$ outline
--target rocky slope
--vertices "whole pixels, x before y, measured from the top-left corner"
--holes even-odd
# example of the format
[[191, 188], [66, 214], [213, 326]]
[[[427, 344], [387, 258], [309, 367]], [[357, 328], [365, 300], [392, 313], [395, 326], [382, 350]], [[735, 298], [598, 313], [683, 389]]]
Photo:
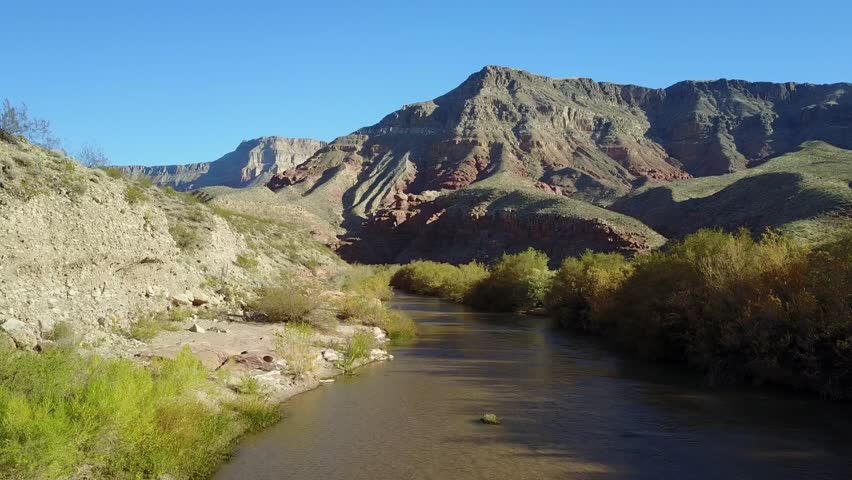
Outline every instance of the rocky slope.
[[137, 322], [182, 305], [195, 309], [195, 315], [209, 319], [242, 318], [245, 299], [258, 287], [280, 284], [282, 277], [292, 284], [312, 285], [319, 291], [329, 290], [327, 279], [346, 269], [336, 255], [311, 236], [310, 227], [299, 223], [300, 218], [261, 218], [206, 204], [189, 195], [165, 191], [136, 180], [121, 178], [116, 170], [87, 169], [68, 157], [27, 144], [0, 141], [0, 344], [30, 350], [50, 341], [58, 324], [74, 330], [80, 342], [107, 355], [127, 355], [142, 346], [129, 333]]
[[548, 254], [555, 268], [564, 257], [578, 255], [587, 249], [606, 252], [613, 251], [626, 254], [653, 249], [663, 245], [665, 238], [635, 219], [577, 200], [529, 186], [520, 186], [506, 175], [501, 175], [441, 196], [434, 191], [416, 195], [395, 194], [393, 203], [371, 215], [365, 223], [345, 236], [337, 251], [346, 259], [368, 263], [404, 263], [423, 258], [459, 264], [475, 260], [489, 263], [496, 260], [504, 253], [513, 253], [532, 247]]
[[725, 175], [674, 182], [662, 185], [645, 187], [614, 203], [611, 209], [636, 218], [669, 237], [680, 237], [701, 228], [721, 228], [729, 230], [745, 227], [758, 234], [769, 227], [814, 243], [829, 240], [834, 236], [852, 228], [852, 152], [821, 142], [806, 142], [799, 150], [770, 160], [756, 167]]
[[274, 175], [301, 164], [315, 152], [326, 145], [326, 142], [309, 139], [271, 136], [244, 141], [233, 151], [214, 161], [181, 165], [155, 166], [135, 166], [121, 167], [122, 171], [129, 176], [148, 176], [159, 186], [170, 186], [178, 190], [189, 190], [209, 186], [245, 187], [265, 184]]
[[[663, 90], [600, 82], [579, 78], [555, 79], [506, 68], [489, 66], [474, 74], [454, 90], [433, 100], [406, 106], [376, 124], [335, 140], [301, 165], [273, 177], [268, 186], [288, 200], [312, 210], [349, 230], [352, 244], [345, 249], [355, 258], [385, 261], [410, 257], [398, 235], [393, 248], [357, 248], [354, 243], [376, 246], [386, 242], [378, 237], [400, 229], [415, 230], [415, 223], [402, 227], [407, 221], [443, 207], [424, 197], [437, 198], [432, 192], [456, 191], [496, 177], [509, 189], [531, 187], [576, 201], [573, 208], [588, 223], [597, 218], [582, 202], [605, 206], [643, 185], [740, 171], [792, 150], [805, 140], [822, 140], [844, 148], [852, 148], [852, 84], [829, 85], [752, 83], [743, 81], [681, 82]], [[527, 228], [525, 235], [551, 235], [541, 242], [554, 245], [573, 236], [574, 226], [563, 225], [548, 232]], [[642, 226], [619, 232], [617, 243], [632, 244], [628, 239], [647, 235]], [[613, 245], [611, 232], [589, 241], [588, 246]], [[417, 209], [400, 199], [416, 199]], [[539, 214], [527, 207], [525, 219]], [[554, 220], [542, 212], [540, 223]], [[506, 226], [495, 222], [494, 231], [503, 231]]]

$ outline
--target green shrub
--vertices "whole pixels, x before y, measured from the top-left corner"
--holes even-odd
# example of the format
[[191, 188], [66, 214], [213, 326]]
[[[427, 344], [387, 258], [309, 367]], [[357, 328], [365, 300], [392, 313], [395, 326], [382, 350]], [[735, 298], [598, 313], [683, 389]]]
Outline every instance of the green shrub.
[[259, 290], [257, 298], [250, 303], [250, 307], [265, 314], [269, 322], [301, 322], [306, 321], [310, 313], [316, 309], [318, 304], [315, 295], [296, 287], [274, 287]]
[[546, 254], [529, 248], [526, 252], [515, 254], [505, 254], [492, 268], [489, 276], [476, 285], [470, 295], [470, 303], [480, 309], [499, 311], [514, 311], [532, 308], [541, 305], [548, 290], [553, 274], [548, 268], [549, 259]]
[[340, 298], [337, 303], [337, 316], [342, 320], [350, 320], [369, 321], [374, 318], [381, 316], [384, 310], [380, 301], [356, 294], [349, 294]]
[[393, 296], [393, 291], [390, 285], [390, 280], [394, 272], [394, 267], [388, 266], [375, 266], [360, 265], [351, 267], [346, 276], [343, 283], [342, 291], [355, 294], [368, 298], [375, 298], [383, 301], [390, 300]]
[[257, 378], [249, 375], [246, 375], [241, 378], [242, 379], [237, 387], [237, 391], [242, 394], [247, 395], [251, 395], [256, 396], [261, 394], [261, 387], [260, 383]]
[[200, 242], [200, 237], [197, 230], [189, 228], [181, 224], [169, 225], [169, 232], [178, 247], [182, 250], [189, 250], [198, 247]]
[[149, 371], [123, 359], [104, 359], [94, 355], [81, 356], [68, 349], [51, 349], [40, 354], [17, 352], [0, 355], [0, 451], [0, 470], [5, 478], [26, 479], [55, 479], [71, 475], [84, 463], [92, 469], [89, 478], [103, 479], [124, 478], [159, 478], [169, 474], [176, 478], [202, 478], [210, 475], [227, 456], [233, 438], [239, 433], [236, 422], [252, 415], [219, 411], [195, 398], [195, 392], [204, 380], [206, 373], [198, 360], [186, 349], [174, 360], [156, 359]]
[[343, 320], [354, 320], [364, 325], [376, 326], [386, 331], [391, 343], [397, 345], [406, 343], [415, 337], [417, 332], [417, 326], [413, 319], [404, 313], [397, 310], [387, 308], [375, 299], [369, 299], [360, 295], [353, 295], [349, 294], [342, 298], [337, 305], [339, 318]]
[[617, 253], [602, 254], [587, 251], [578, 258], [566, 258], [556, 272], [551, 286], [544, 300], [550, 314], [566, 325], [597, 333], [603, 330], [603, 324], [608, 318], [614, 305], [614, 297], [627, 279], [632, 275], [633, 267], [623, 256]]
[[459, 303], [467, 302], [473, 289], [488, 276], [488, 269], [481, 264], [476, 262], [458, 266], [430, 261], [417, 261], [401, 267], [390, 280], [392, 285], [403, 290], [424, 295], [437, 296]]
[[168, 320], [171, 322], [184, 322], [188, 320], [192, 317], [193, 313], [192, 309], [185, 307], [175, 307], [168, 311]]
[[130, 325], [129, 336], [134, 339], [145, 342], [152, 340], [163, 328], [163, 322], [160, 315], [152, 314], [138, 316], [136, 320]]
[[142, 203], [148, 201], [148, 197], [144, 191], [140, 186], [136, 185], [128, 185], [125, 192], [125, 198], [128, 203], [133, 204], [137, 204]]

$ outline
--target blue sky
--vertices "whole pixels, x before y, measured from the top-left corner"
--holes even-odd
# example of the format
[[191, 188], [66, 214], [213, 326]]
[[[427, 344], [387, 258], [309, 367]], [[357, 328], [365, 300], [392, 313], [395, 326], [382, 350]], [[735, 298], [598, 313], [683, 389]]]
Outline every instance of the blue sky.
[[266, 135], [300, 136], [329, 140], [375, 122], [406, 103], [431, 99], [449, 90], [486, 64], [505, 65], [555, 77], [578, 76], [661, 88], [683, 79], [739, 78], [753, 80], [825, 83], [852, 81], [852, 2], [812, 0], [808, 2], [718, 1], [579, 2], [520, 0], [511, 1], [343, 2], [203, 2], [157, 1], [49, 2], [30, 0], [4, 3], [0, 11], [0, 45], [4, 45], [0, 70], [0, 97], [27, 102], [31, 113], [48, 119], [71, 153], [84, 143], [98, 143], [116, 164], [182, 163], [212, 160], [233, 149], [241, 140]]

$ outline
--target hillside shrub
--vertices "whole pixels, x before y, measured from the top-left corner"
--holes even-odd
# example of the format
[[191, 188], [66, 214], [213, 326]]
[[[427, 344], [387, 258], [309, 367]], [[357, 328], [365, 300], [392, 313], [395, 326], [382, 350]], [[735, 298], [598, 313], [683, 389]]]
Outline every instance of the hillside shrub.
[[250, 304], [252, 308], [263, 313], [267, 316], [267, 321], [275, 323], [300, 322], [307, 321], [309, 314], [317, 308], [318, 302], [314, 295], [298, 287], [292, 286], [283, 286], [260, 289], [257, 296]]

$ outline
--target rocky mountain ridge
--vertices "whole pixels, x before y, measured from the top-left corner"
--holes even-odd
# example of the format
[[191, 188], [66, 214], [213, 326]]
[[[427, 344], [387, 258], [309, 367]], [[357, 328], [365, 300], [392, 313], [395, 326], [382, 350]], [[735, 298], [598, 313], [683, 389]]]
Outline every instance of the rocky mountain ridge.
[[179, 190], [190, 190], [210, 186], [246, 187], [266, 184], [273, 175], [295, 167], [301, 164], [315, 152], [326, 145], [326, 142], [311, 139], [270, 136], [244, 141], [233, 151], [214, 161], [188, 164], [159, 166], [134, 166], [120, 167], [124, 173], [130, 176], [148, 176], [159, 186], [169, 186]]
[[[433, 100], [405, 106], [375, 124], [339, 138], [323, 148], [303, 164], [273, 177], [267, 186], [288, 201], [313, 210], [347, 230], [350, 241], [343, 251], [358, 252], [349, 259], [362, 261], [382, 251], [392, 252], [377, 261], [392, 261], [413, 256], [391, 231], [414, 229], [414, 224], [403, 225], [424, 211], [435, 209], [430, 218], [447, 210], [434, 207], [445, 194], [469, 188], [497, 178], [505, 190], [533, 188], [580, 203], [560, 204], [564, 218], [579, 218], [571, 210], [594, 216], [583, 202], [606, 206], [642, 186], [741, 171], [793, 150], [805, 141], [821, 140], [842, 148], [852, 148], [852, 84], [815, 85], [811, 84], [751, 82], [736, 80], [686, 81], [661, 89], [594, 81], [583, 78], [554, 79], [504, 67], [487, 66], [453, 90]], [[613, 241], [611, 232], [586, 243], [591, 247], [617, 250], [616, 244], [634, 245], [639, 251], [649, 243]], [[613, 223], [631, 226], [626, 239], [645, 229], [621, 218]], [[561, 257], [558, 238], [538, 239]], [[376, 248], [388, 234], [397, 239], [393, 248]], [[513, 215], [514, 206], [497, 201], [497, 211]], [[527, 206], [523, 208], [525, 219], [543, 213]], [[399, 198], [421, 198], [424, 193], [432, 200], [400, 203]], [[563, 244], [575, 229], [566, 227], [560, 237]], [[490, 232], [496, 235], [503, 229], [497, 222]], [[552, 202], [531, 202], [544, 208]], [[520, 238], [537, 234], [529, 229]], [[357, 248], [361, 242], [372, 247]]]

